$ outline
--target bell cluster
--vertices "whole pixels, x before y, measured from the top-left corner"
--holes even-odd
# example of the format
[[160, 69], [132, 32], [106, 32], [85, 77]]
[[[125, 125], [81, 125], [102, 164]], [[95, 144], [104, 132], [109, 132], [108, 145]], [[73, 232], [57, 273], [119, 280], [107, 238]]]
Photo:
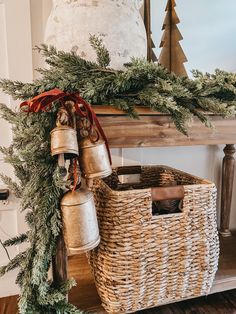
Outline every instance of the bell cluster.
[[51, 132], [51, 155], [57, 157], [59, 166], [65, 167], [65, 162], [69, 160], [70, 164], [69, 171], [69, 176], [72, 180], [73, 184], [69, 185], [61, 201], [61, 206], [63, 226], [63, 234], [68, 253], [70, 255], [78, 254], [86, 252], [94, 248], [99, 244], [100, 240], [95, 204], [92, 193], [89, 189], [93, 179], [103, 178], [110, 175], [112, 171], [107, 148], [104, 141], [96, 130], [96, 138], [94, 138], [94, 132], [87, 132], [85, 128], [77, 127], [78, 125], [81, 126], [81, 120], [78, 124], [75, 121], [71, 123], [67, 115], [66, 111], [58, 110], [57, 126]]

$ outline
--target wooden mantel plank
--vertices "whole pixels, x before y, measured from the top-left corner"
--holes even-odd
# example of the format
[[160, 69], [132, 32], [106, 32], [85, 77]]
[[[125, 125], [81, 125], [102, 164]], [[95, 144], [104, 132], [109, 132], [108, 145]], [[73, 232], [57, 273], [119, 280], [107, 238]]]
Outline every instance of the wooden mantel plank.
[[[107, 116], [114, 115], [123, 115], [121, 116], [127, 115], [120, 109], [118, 109], [110, 105], [94, 105], [92, 106], [97, 115], [103, 115]], [[164, 113], [158, 112], [159, 111], [154, 111], [149, 108], [145, 106], [137, 106], [135, 109], [136, 112], [140, 115], [146, 115], [151, 116], [149, 115], [162, 116], [169, 116]], [[202, 110], [198, 110], [201, 112], [207, 115], [214, 115], [213, 113], [204, 111]]]
[[220, 116], [210, 115], [210, 119], [215, 128], [211, 129], [206, 127], [197, 119], [194, 119], [189, 126], [189, 137], [186, 136], [177, 131], [170, 117], [171, 116], [157, 114], [153, 115], [141, 115], [139, 120], [130, 119], [128, 116], [119, 114], [102, 114], [97, 112], [98, 117], [101, 124], [108, 139], [109, 144], [111, 148], [120, 147], [126, 148], [131, 147], [154, 147], [177, 146], [207, 145], [226, 144], [236, 144], [236, 117], [232, 118], [224, 119]]

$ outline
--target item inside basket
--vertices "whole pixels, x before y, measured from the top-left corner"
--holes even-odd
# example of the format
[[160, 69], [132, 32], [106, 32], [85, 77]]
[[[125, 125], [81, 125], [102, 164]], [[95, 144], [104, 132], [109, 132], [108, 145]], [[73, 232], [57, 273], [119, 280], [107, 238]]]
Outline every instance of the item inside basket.
[[[160, 187], [167, 187], [165, 188], [171, 187], [179, 185], [178, 184], [174, 175], [172, 171], [162, 170], [157, 174], [155, 180], [154, 184], [153, 179], [149, 181], [147, 179], [144, 181], [141, 174], [127, 174], [119, 175], [116, 184], [113, 188], [118, 191], [124, 191], [136, 189], [140, 189], [144, 188], [157, 186]], [[172, 214], [176, 213], [180, 213], [182, 208], [182, 200], [176, 199], [165, 199], [167, 200], [153, 201], [152, 204], [152, 213], [154, 216]]]
[[152, 204], [152, 215], [155, 216], [162, 215], [173, 214], [182, 212], [182, 200], [165, 200], [163, 201], [153, 201]]

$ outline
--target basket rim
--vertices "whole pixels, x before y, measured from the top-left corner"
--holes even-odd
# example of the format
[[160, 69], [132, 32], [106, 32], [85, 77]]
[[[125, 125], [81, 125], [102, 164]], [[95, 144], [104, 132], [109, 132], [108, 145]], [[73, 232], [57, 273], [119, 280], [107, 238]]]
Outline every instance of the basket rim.
[[[211, 181], [191, 174], [175, 168], [168, 166], [164, 165], [137, 165], [139, 166], [142, 168], [140, 169], [147, 167], [161, 167], [178, 172], [180, 174], [191, 176], [194, 180], [195, 179], [202, 182], [201, 183], [195, 184], [190, 184], [182, 185], [185, 191], [190, 188], [192, 188], [196, 189], [202, 187], [215, 187], [215, 183]], [[119, 191], [112, 189], [104, 180], [100, 180], [100, 184], [101, 182], [107, 190], [114, 195], [120, 196], [121, 195], [141, 193], [145, 194], [146, 193], [150, 193], [150, 197], [151, 195], [151, 191], [152, 187], [150, 187], [142, 189], [136, 189]], [[136, 165], [131, 165], [127, 166], [112, 167], [112, 171], [125, 167], [133, 167], [138, 166]]]

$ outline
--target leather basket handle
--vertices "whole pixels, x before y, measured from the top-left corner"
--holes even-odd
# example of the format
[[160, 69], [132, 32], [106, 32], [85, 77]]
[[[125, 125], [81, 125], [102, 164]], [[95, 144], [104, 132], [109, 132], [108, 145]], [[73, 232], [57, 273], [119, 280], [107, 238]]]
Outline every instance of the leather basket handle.
[[152, 201], [156, 201], [171, 200], [182, 200], [184, 197], [184, 187], [182, 186], [172, 186], [168, 187], [158, 187], [152, 188], [151, 192], [152, 196]]
[[[174, 200], [182, 200], [184, 197], [184, 187], [179, 185], [177, 186], [153, 187], [151, 190], [152, 197], [152, 201]], [[117, 175], [139, 174], [141, 174], [142, 170], [142, 166], [126, 166], [122, 167], [118, 167], [117, 170]]]

